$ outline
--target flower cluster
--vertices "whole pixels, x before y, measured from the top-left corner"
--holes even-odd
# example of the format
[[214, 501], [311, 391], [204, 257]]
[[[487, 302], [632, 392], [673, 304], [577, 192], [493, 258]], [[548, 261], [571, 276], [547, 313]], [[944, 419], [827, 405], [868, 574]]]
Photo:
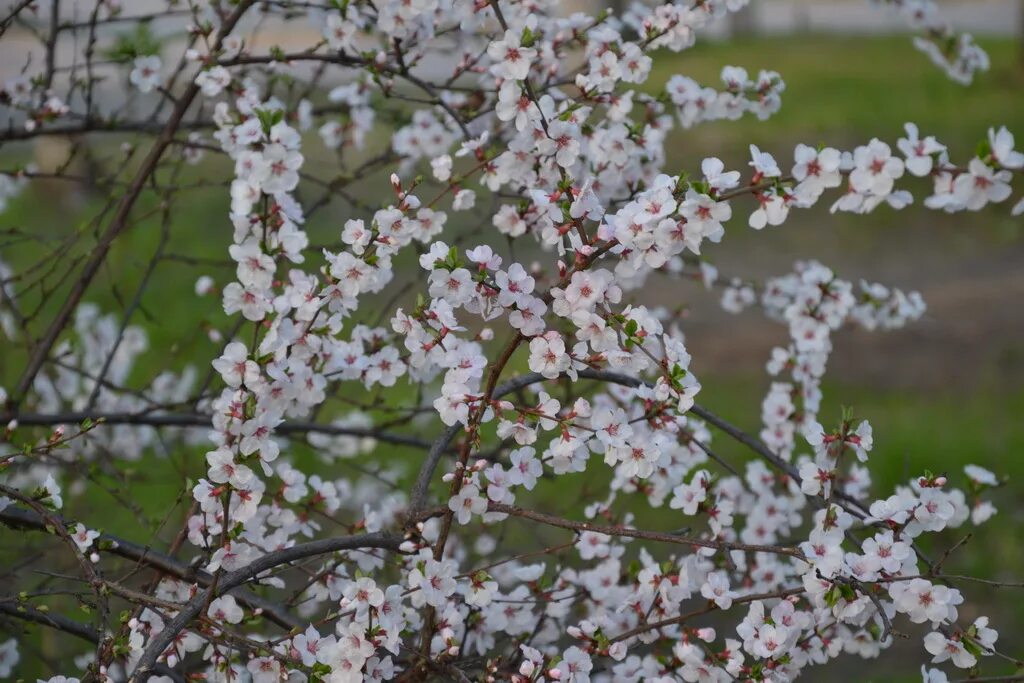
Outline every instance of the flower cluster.
[[[175, 61], [137, 51], [122, 66], [137, 91], [179, 99], [109, 233], [115, 239], [147, 183], [160, 188], [164, 149], [179, 146], [196, 165], [204, 152], [227, 160], [233, 173], [223, 184], [227, 269], [199, 278], [195, 293], [219, 302], [212, 372], [191, 367], [142, 382], [133, 374], [148, 345], [143, 328], [73, 301], [73, 341], [57, 336], [11, 404], [63, 426], [6, 459], [0, 515], [53, 532], [73, 551], [98, 601], [116, 595], [132, 606], [116, 624], [105, 602], [96, 651], [81, 662], [100, 681], [189, 674], [213, 681], [511, 680], [519, 683], [613, 681], [787, 681], [843, 655], [873, 658], [893, 642], [894, 623], [928, 624], [922, 650], [928, 662], [973, 670], [996, 650], [997, 634], [984, 616], [964, 624], [962, 589], [923, 552], [920, 540], [992, 518], [996, 474], [969, 464], [962, 486], [927, 471], [888, 491], [874, 491], [868, 465], [876, 434], [866, 418], [822, 415], [822, 383], [835, 336], [852, 326], [881, 332], [912, 324], [926, 311], [921, 295], [884, 284], [847, 280], [815, 260], [763, 282], [721, 276], [707, 259], [732, 230], [783, 226], [792, 213], [826, 200], [834, 213], [910, 206], [906, 175], [932, 180], [927, 209], [971, 212], [1009, 200], [1024, 160], [1007, 128], [991, 129], [975, 155], [960, 165], [942, 143], [908, 123], [893, 147], [877, 138], [851, 149], [797, 144], [792, 153], [749, 146], [750, 163], [732, 170], [717, 156], [694, 160], [688, 170], [665, 168], [665, 139], [672, 126], [774, 114], [782, 105], [783, 76], [725, 66], [719, 91], [679, 74], [650, 86], [655, 49], [686, 50], [709, 23], [747, 4], [741, 0], [635, 4], [621, 16], [559, 13], [559, 2], [384, 0], [300, 8], [316, 22], [315, 45], [293, 53], [239, 36], [251, 6], [288, 23], [294, 7], [245, 1], [191, 10], [190, 47]], [[685, 341], [688, 321], [647, 294], [652, 281], [678, 283], [695, 272], [732, 313], [756, 306], [788, 331], [788, 343], [772, 350], [759, 435], [748, 434], [697, 403], [702, 388]], [[61, 478], [71, 466], [140, 457], [169, 445], [202, 449], [202, 474], [189, 481], [189, 510], [170, 554], [114, 539], [95, 524], [59, 517], [80, 492]], [[925, 31], [933, 56], [959, 81], [985, 66], [983, 53], [933, 18], [931, 2], [891, 2]], [[44, 79], [16, 79], [3, 89], [31, 131], [77, 120]], [[119, 556], [159, 571], [142, 593], [103, 573]], [[8, 337], [22, 335], [6, 268], [0, 264], [0, 322]], [[316, 235], [306, 220], [339, 196], [347, 203], [329, 236]], [[751, 450], [750, 460], [718, 454], [724, 436]], [[15, 643], [0, 644], [0, 675], [20, 661]], [[373, 194], [348, 193], [363, 176], [376, 182]], [[726, 612], [717, 629], [697, 624], [711, 612]], [[165, 441], [163, 427], [189, 427], [179, 441]], [[68, 413], [90, 419], [75, 436]], [[421, 450], [415, 459], [396, 456], [398, 447]], [[533, 509], [563, 498], [557, 511]]]
[[972, 36], [966, 33], [957, 34], [946, 20], [942, 18], [935, 0], [872, 0], [879, 4], [890, 7], [901, 16], [910, 28], [919, 31], [921, 35], [914, 39], [914, 45], [931, 58], [935, 65], [943, 69], [951, 79], [964, 84], [971, 84], [976, 72], [987, 71], [990, 65], [987, 53], [974, 42]]

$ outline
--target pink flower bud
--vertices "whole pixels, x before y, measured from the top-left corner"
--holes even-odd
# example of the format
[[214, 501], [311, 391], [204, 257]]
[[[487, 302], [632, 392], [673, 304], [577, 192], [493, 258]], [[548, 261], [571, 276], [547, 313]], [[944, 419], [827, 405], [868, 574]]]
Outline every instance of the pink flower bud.
[[214, 280], [210, 276], [204, 275], [198, 278], [195, 284], [195, 291], [197, 295], [202, 296], [210, 292], [213, 288], [215, 284]]

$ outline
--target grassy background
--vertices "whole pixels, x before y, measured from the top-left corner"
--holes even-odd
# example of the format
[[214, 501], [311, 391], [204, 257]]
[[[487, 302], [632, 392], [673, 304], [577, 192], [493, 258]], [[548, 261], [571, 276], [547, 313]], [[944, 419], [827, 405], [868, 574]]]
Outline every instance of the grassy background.
[[[746, 164], [748, 143], [754, 142], [786, 164], [795, 141], [850, 147], [877, 135], [893, 144], [908, 120], [949, 145], [955, 159], [967, 156], [990, 124], [1005, 124], [1024, 137], [1024, 72], [1013, 41], [980, 39], [992, 58], [992, 70], [967, 89], [950, 82], [902, 37], [803, 36], [798, 39], [761, 39], [701, 45], [681, 55], [658, 55], [650, 84], [662, 84], [672, 73], [684, 73], [713, 86], [724, 64], [779, 70], [786, 82], [782, 111], [770, 120], [708, 123], [689, 131], [676, 130], [669, 138], [667, 171], [697, 170], [702, 156], [718, 155], [735, 168]], [[1012, 577], [1024, 563], [1019, 482], [1024, 474], [1024, 391], [1021, 387], [1022, 337], [1015, 290], [995, 285], [979, 294], [988, 308], [951, 309], [951, 314], [994, 321], [993, 311], [1007, 312], [994, 327], [983, 327], [964, 347], [943, 336], [894, 333], [895, 346], [879, 347], [865, 337], [836, 351], [836, 378], [826, 385], [823, 418], [837, 418], [841, 405], [852, 406], [875, 426], [876, 446], [871, 459], [876, 491], [883, 491], [928, 467], [958, 476], [964, 463], [974, 462], [1011, 476], [1010, 485], [996, 495], [1000, 514], [947, 562], [947, 570], [991, 577]], [[1021, 273], [1021, 221], [1007, 218], [1007, 208], [947, 218], [917, 206], [898, 213], [883, 209], [870, 216], [830, 216], [823, 209], [796, 214], [783, 228], [757, 233], [746, 229], [739, 214], [723, 244], [706, 254], [726, 271], [763, 274], [784, 272], [796, 257], [825, 257], [847, 277], [871, 276], [903, 286], [928, 286], [952, 278], [968, 282], [993, 269]], [[192, 290], [197, 275], [209, 273], [226, 283], [233, 268], [223, 263], [230, 238], [223, 159], [212, 157], [183, 176], [194, 188], [177, 203], [165, 252], [189, 256], [201, 262], [163, 261], [133, 323], [144, 326], [152, 343], [132, 381], [142, 384], [166, 367], [179, 368], [192, 359], [214, 357], [220, 347], [207, 338], [205, 326], [225, 327], [217, 298], [197, 299]], [[704, 389], [701, 402], [745, 428], [756, 430], [761, 399], [769, 381], [760, 370], [769, 347], [784, 340], [783, 330], [755, 325], [740, 340], [706, 294], [674, 285], [657, 291], [665, 304], [683, 302], [694, 311], [691, 349]], [[63, 185], [39, 183], [13, 202], [0, 219], [0, 257], [20, 269], [39, 260], [50, 242], [76, 231], [81, 235], [48, 282], [72, 270], [93, 242], [97, 227], [91, 220], [106, 204], [102, 193], [74, 200]], [[185, 488], [185, 476], [200, 477], [204, 465], [198, 451], [183, 450], [170, 458], [150, 457], [103, 475], [108, 486], [137, 500], [155, 537], [168, 540], [183, 510], [171, 504]], [[161, 237], [158, 198], [147, 192], [136, 211], [137, 221], [117, 242], [88, 299], [113, 312], [131, 298]], [[1005, 651], [1020, 653], [1024, 612], [1014, 606], [1020, 593], [968, 586], [971, 609], [992, 615]], [[884, 654], [884, 665], [833, 671], [830, 676], [851, 680], [914, 680], [922, 656], [916, 640]], [[110, 496], [100, 492], [71, 502], [68, 513], [88, 519], [102, 518], [108, 531], [138, 536], [135, 516], [109, 513]], [[307, 225], [314, 244], [333, 244], [350, 210], [335, 203]], [[24, 350], [12, 346], [0, 352], [0, 386], [12, 387], [25, 363]], [[46, 670], [46, 658], [66, 658], [50, 635], [31, 640], [39, 658], [25, 676]], [[365, 461], [412, 469], [420, 456], [381, 448]], [[547, 487], [537, 508], [566, 511], [565, 490]], [[596, 466], [574, 480], [581, 492], [597, 491], [606, 475]], [[31, 156], [31, 149], [0, 149], [5, 167]], [[716, 448], [734, 463], [748, 455], [720, 438]], [[2, 549], [20, 549], [21, 539], [0, 530]], [[878, 371], [868, 372], [858, 349], [869, 348]], [[33, 333], [42, 331], [54, 302], [43, 306]], [[961, 535], [948, 533], [931, 551], [937, 555]], [[309, 167], [328, 176], [327, 159], [313, 156]], [[723, 345], [728, 344], [724, 359], [703, 361]], [[928, 371], [919, 370], [913, 359], [924, 355]], [[558, 542], [565, 537], [541, 531], [541, 538]], [[303, 198], [307, 204], [319, 195], [308, 190]], [[651, 523], [674, 529], [670, 520]]]

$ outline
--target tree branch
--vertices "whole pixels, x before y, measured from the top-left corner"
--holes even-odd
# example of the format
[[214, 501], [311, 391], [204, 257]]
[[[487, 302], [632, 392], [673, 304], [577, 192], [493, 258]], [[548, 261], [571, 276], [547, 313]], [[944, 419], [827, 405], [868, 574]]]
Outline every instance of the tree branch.
[[[193, 80], [179, 99], [166, 125], [137, 172], [125, 196], [121, 199], [116, 212], [106, 230], [102, 235], [79, 276], [55, 317], [35, 347], [9, 403], [9, 408], [16, 408], [25, 397], [53, 347], [105, 260], [114, 241], [127, 226], [131, 212], [143, 189], [153, 174], [165, 150], [169, 147], [186, 112], [201, 89]], [[223, 41], [250, 7], [254, 4], [255, 0], [240, 0], [232, 14], [226, 19], [218, 32], [213, 48], [218, 50]]]
[[[0, 604], [0, 612], [13, 618], [46, 626], [69, 634], [93, 644], [99, 643], [101, 639], [101, 634], [90, 626], [58, 614], [40, 611], [28, 605], [13, 602], [9, 600], [2, 600]], [[183, 683], [188, 679], [165, 665], [159, 663], [154, 669], [154, 673], [170, 677], [178, 683]]]
[[[205, 588], [212, 583], [212, 575], [171, 557], [135, 543], [109, 534], [102, 534], [96, 541], [109, 546], [104, 552], [143, 564], [163, 573], [185, 581], [194, 581]], [[302, 626], [302, 622], [291, 615], [284, 608], [249, 591], [236, 591], [231, 594], [249, 608], [282, 627], [290, 630]], [[12, 505], [0, 510], [0, 522], [12, 528], [23, 528], [45, 532], [46, 522], [35, 513]], [[71, 525], [65, 520], [57, 518], [68, 529]]]
[[[45, 426], [66, 424], [71, 425], [80, 424], [86, 420], [110, 424], [137, 425], [157, 427], [210, 427], [214, 416], [197, 413], [107, 413], [100, 411], [79, 411], [73, 412], [45, 414], [8, 412], [0, 415], [0, 425], [15, 420], [21, 425]], [[426, 449], [432, 446], [431, 442], [411, 436], [377, 431], [370, 428], [349, 427], [298, 420], [289, 420], [275, 427], [275, 433], [282, 434], [316, 433], [374, 438], [378, 441], [394, 444]]]
[[381, 533], [372, 533], [363, 535], [339, 537], [313, 541], [266, 554], [245, 567], [222, 575], [217, 585], [212, 585], [193, 597], [185, 607], [156, 635], [151, 639], [127, 682], [139, 683], [148, 679], [155, 671], [156, 662], [176, 637], [213, 599], [238, 587], [258, 575], [275, 567], [309, 557], [340, 551], [373, 548], [385, 549], [397, 552], [401, 543], [401, 538]]
[[[711, 603], [705, 607], [688, 613], [645, 624], [629, 630], [611, 638], [610, 643], [619, 642], [648, 631], [686, 622], [690, 619], [720, 609], [715, 603]], [[733, 605], [747, 603], [767, 599], [782, 598], [803, 593], [806, 589], [801, 586], [774, 592], [746, 595], [733, 600]]]

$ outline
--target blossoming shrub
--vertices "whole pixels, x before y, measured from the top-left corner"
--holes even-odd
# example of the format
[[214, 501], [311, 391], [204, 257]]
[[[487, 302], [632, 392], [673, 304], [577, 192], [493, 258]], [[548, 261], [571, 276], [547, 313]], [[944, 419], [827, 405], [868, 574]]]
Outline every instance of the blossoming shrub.
[[[977, 675], [997, 652], [997, 634], [985, 617], [961, 618], [963, 578], [943, 573], [951, 548], [929, 549], [928, 535], [987, 521], [997, 511], [985, 496], [998, 477], [972, 464], [956, 474], [918, 473], [894, 491], [874, 490], [870, 478], [872, 426], [854, 415], [818, 415], [832, 337], [851, 325], [881, 332], [915, 322], [926, 309], [918, 293], [842, 277], [820, 262], [799, 262], [789, 274], [760, 282], [718, 271], [702, 256], [734, 230], [772, 228], [821, 201], [835, 212], [914, 210], [905, 175], [932, 179], [926, 209], [963, 213], [1008, 200], [1024, 161], [1009, 130], [992, 127], [973, 158], [953, 161], [942, 143], [909, 122], [893, 146], [876, 137], [850, 150], [800, 144], [792, 151], [751, 147], [749, 166], [729, 170], [719, 158], [693, 159], [685, 170], [664, 168], [666, 131], [717, 119], [768, 118], [784, 104], [784, 74], [726, 66], [716, 88], [677, 74], [661, 84], [647, 81], [658, 51], [685, 51], [705, 26], [746, 4], [741, 0], [633, 5], [622, 15], [566, 13], [557, 1], [349, 0], [322, 2], [178, 3], [149, 16], [108, 1], [52, 5], [43, 71], [34, 63], [2, 89], [12, 122], [0, 141], [115, 131], [145, 135], [149, 151], [125, 162], [96, 223], [96, 246], [82, 258], [41, 335], [30, 334], [15, 269], [0, 268], [0, 321], [11, 343], [30, 350], [21, 377], [3, 392], [7, 423], [0, 517], [12, 530], [53, 534], [51, 553], [74, 557], [73, 576], [54, 575], [87, 611], [54, 612], [28, 591], [0, 603], [3, 614], [59, 632], [62, 674], [90, 680], [559, 681], [787, 681], [839, 657], [875, 658], [911, 623], [927, 626], [920, 654], [926, 681]], [[225, 324], [208, 330], [223, 352], [142, 383], [132, 369], [147, 345], [145, 332], [129, 320], [150, 277], [121, 317], [84, 302], [115, 241], [136, 226], [140, 195], [155, 193], [165, 214], [172, 211], [177, 173], [206, 154], [230, 159], [230, 216], [208, 216], [209, 229], [231, 235], [232, 282], [200, 278], [196, 295], [220, 297]], [[789, 328], [790, 343], [772, 352], [760, 434], [747, 434], [702, 406], [681, 321], [651, 300], [653, 275], [717, 286], [726, 311], [757, 307]], [[105, 519], [71, 519], [63, 505], [96, 485], [95, 473], [148, 453], [187, 450], [205, 442], [205, 476], [190, 485], [190, 510], [170, 546], [104, 533]], [[956, 80], [967, 83], [988, 61], [979, 47], [941, 22], [931, 1], [886, 2], [921, 32], [916, 43]], [[141, 38], [96, 57], [103, 26], [175, 20], [189, 22], [185, 50], [161, 55]], [[155, 99], [155, 108], [104, 106], [93, 97], [102, 72]], [[303, 224], [339, 195], [352, 207], [328, 244], [312, 244]], [[583, 509], [553, 509], [552, 498], [576, 498], [580, 472], [607, 471], [607, 490], [587, 492]], [[303, 27], [301, 48], [264, 47], [263, 25]], [[34, 655], [14, 638], [0, 646], [0, 671], [9, 676]], [[24, 167], [2, 175], [5, 198], [46, 174]], [[713, 444], [736, 439], [752, 456], [741, 463], [721, 458]], [[312, 146], [330, 152], [341, 172], [305, 162]], [[380, 130], [390, 138], [383, 155], [359, 154]], [[34, 3], [16, 3], [3, 27], [38, 10]], [[391, 181], [350, 193], [360, 179], [383, 175]], [[352, 463], [353, 476], [336, 477], [332, 462]], [[56, 61], [66, 41], [76, 61]], [[638, 526], [637, 516], [661, 521], [657, 529]], [[416, 451], [414, 461], [394, 457], [398, 448]]]

